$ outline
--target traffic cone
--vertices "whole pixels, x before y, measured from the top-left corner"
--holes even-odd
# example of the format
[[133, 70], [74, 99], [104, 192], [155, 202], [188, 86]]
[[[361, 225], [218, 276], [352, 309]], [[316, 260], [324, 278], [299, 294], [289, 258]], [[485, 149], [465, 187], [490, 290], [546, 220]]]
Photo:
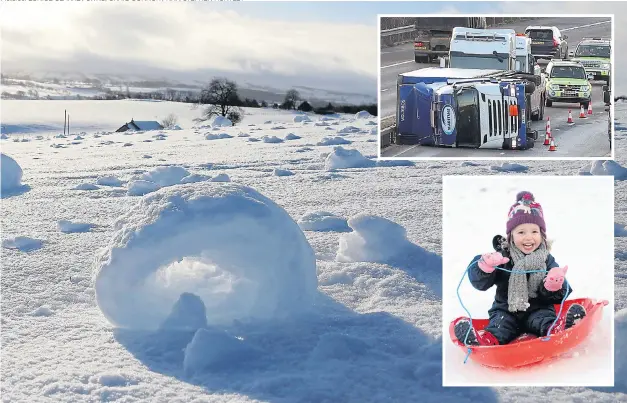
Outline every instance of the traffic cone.
[[588, 107], [588, 112], [587, 110], [588, 115], [592, 115], [593, 113], [591, 103], [591, 102], [590, 100]]
[[545, 140], [543, 144], [544, 145], [550, 145], [550, 136], [548, 132], [545, 135]]
[[586, 117], [585, 114], [583, 105], [581, 105], [579, 118], [584, 118]]
[[547, 117], [546, 130], [547, 135], [550, 137], [551, 137], [551, 132], [550, 121], [550, 117]]
[[556, 147], [554, 142], [554, 138], [551, 138], [550, 146], [548, 150], [549, 151], [556, 151]]
[[567, 123], [575, 123], [573, 122], [572, 113], [570, 109], [569, 109], [568, 115], [568, 119]]

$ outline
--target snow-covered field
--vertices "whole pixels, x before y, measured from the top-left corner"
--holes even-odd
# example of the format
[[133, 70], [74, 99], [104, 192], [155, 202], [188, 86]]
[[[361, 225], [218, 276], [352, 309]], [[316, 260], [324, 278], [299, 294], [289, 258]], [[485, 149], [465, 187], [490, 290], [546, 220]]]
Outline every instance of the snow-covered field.
[[[376, 162], [376, 118], [310, 116], [311, 123], [287, 111], [252, 110], [237, 127], [212, 127], [192, 122], [201, 111], [166, 102], [110, 101], [2, 101], [3, 151], [20, 166], [2, 172], [13, 185], [2, 189], [2, 399], [8, 402], [66, 401], [245, 402], [499, 402], [573, 401], [612, 402], [627, 400], [627, 248], [626, 173], [627, 104], [617, 104], [617, 163], [556, 161], [512, 165], [488, 162]], [[517, 175], [516, 171], [531, 175], [615, 174], [615, 388], [442, 388], [442, 175]], [[182, 130], [128, 133], [110, 133], [128, 120], [149, 120], [175, 112]], [[72, 115], [72, 135], [61, 138], [64, 108]]]

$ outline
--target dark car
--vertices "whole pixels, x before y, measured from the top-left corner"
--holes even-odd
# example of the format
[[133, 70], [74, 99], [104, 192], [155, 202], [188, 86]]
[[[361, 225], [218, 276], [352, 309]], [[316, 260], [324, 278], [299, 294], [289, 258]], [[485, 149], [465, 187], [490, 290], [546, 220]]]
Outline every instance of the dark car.
[[531, 54], [537, 59], [551, 59], [555, 58], [560, 59], [566, 59], [568, 55], [568, 44], [566, 40], [569, 36], [561, 34], [558, 28], [546, 26], [529, 26], [525, 29], [525, 33], [531, 40]]

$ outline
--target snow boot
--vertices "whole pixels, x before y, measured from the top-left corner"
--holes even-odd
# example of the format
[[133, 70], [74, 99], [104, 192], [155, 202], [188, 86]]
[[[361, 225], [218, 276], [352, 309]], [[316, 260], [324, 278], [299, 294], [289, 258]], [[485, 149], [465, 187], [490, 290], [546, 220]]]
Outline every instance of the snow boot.
[[556, 325], [551, 333], [554, 334], [568, 329], [573, 326], [586, 315], [585, 308], [581, 305], [576, 303], [571, 305], [565, 314], [562, 314], [558, 320]]
[[582, 305], [578, 304], [572, 304], [569, 308], [566, 314], [565, 324], [565, 328], [568, 329], [586, 316], [586, 310]]
[[[498, 345], [499, 343], [495, 336], [489, 332], [485, 331], [480, 332], [476, 332], [474, 328], [471, 328], [470, 323], [468, 319], [460, 319], [455, 325], [454, 330], [456, 338], [463, 343], [465, 339], [467, 345], [476, 346], [483, 346]], [[465, 337], [468, 332], [468, 338]], [[470, 329], [470, 332], [467, 330]]]

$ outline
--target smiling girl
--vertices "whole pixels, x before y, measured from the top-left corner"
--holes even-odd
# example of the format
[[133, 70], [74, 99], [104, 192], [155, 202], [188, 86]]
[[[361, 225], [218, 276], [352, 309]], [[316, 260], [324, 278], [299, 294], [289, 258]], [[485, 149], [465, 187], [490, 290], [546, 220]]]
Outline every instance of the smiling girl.
[[[466, 339], [468, 345], [504, 345], [526, 333], [538, 336], [546, 336], [556, 317], [555, 304], [560, 304], [572, 290], [563, 279], [569, 267], [559, 267], [554, 258], [549, 252], [550, 247], [547, 243], [546, 228], [542, 206], [536, 202], [532, 193], [525, 191], [517, 193], [516, 201], [510, 208], [506, 226], [507, 238], [495, 236], [495, 252], [476, 256], [468, 271], [470, 280], [475, 289], [485, 291], [496, 285], [495, 300], [489, 312], [489, 324], [484, 331], [478, 332], [471, 328], [469, 319], [460, 319], [455, 325], [455, 336], [462, 341]], [[572, 304], [566, 313], [562, 314], [551, 333], [555, 333], [569, 328], [579, 319], [583, 318], [586, 314], [584, 307], [579, 304]]]

